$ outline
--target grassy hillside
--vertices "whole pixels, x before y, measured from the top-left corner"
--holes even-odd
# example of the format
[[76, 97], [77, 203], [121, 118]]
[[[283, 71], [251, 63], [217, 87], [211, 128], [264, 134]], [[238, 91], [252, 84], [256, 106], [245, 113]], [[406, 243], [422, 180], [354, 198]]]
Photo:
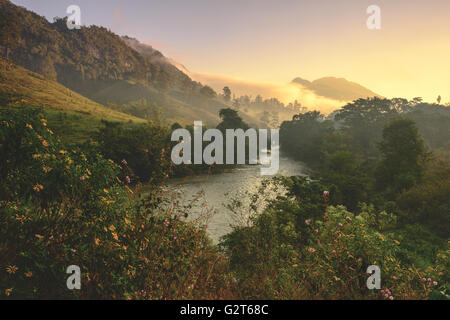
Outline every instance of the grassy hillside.
[[101, 119], [112, 121], [129, 122], [139, 123], [145, 120], [110, 109], [70, 90], [57, 82], [47, 79], [43, 76], [18, 66], [0, 57], [0, 106], [2, 107], [26, 104], [37, 106], [42, 106], [49, 114], [51, 118], [49, 119], [60, 132], [69, 140], [76, 140], [87, 138], [93, 130], [99, 126]]

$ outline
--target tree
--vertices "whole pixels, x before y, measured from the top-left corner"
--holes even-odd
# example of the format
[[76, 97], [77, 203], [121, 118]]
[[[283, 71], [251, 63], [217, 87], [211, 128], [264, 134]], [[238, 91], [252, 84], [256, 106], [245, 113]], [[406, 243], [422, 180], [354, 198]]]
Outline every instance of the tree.
[[422, 178], [425, 168], [425, 163], [428, 158], [428, 153], [422, 139], [414, 122], [408, 119], [397, 119], [388, 124], [384, 129], [382, 142], [378, 145], [382, 155], [382, 159], [377, 168], [377, 185], [379, 189], [396, 194], [413, 186]]
[[0, 11], [0, 42], [5, 48], [5, 56], [7, 59], [9, 58], [10, 50], [16, 48], [18, 45], [18, 41], [20, 37], [20, 32], [21, 30], [19, 18], [15, 12], [10, 10], [6, 10], [5, 11], [3, 7]]
[[224, 131], [227, 129], [241, 129], [246, 130], [249, 128], [248, 124], [243, 121], [236, 110], [229, 108], [225, 108], [227, 109], [221, 109], [219, 113], [219, 115], [222, 120], [222, 121], [217, 127], [219, 130]]
[[440, 95], [437, 97], [437, 103], [440, 104], [441, 103], [441, 99], [442, 99]]
[[200, 89], [200, 93], [205, 97], [209, 99], [211, 99], [215, 98], [217, 94], [216, 93], [211, 87], [205, 85], [205, 86]]
[[230, 88], [227, 86], [226, 85], [223, 89], [223, 96], [225, 101], [228, 102], [231, 100], [231, 93], [232, 95]]

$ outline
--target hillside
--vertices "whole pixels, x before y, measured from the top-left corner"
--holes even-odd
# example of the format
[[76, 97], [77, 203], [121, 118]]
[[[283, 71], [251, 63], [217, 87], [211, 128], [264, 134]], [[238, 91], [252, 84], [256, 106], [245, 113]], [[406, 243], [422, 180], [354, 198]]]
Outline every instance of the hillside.
[[[201, 92], [202, 85], [194, 81], [167, 61], [161, 53], [147, 47], [139, 46], [136, 40], [118, 36], [105, 28], [96, 26], [83, 27], [79, 30], [68, 30], [65, 19], [57, 19], [51, 24], [47, 19], [22, 7], [17, 6], [6, 0], [0, 0], [0, 28], [13, 30], [8, 38], [0, 37], [0, 52], [8, 52], [10, 58], [21, 66], [62, 84], [68, 88], [103, 105], [116, 104], [124, 104], [144, 99], [161, 108], [166, 120], [170, 122], [177, 121], [189, 124], [201, 116], [205, 122], [218, 122], [218, 111], [226, 105], [209, 97], [204, 97]], [[142, 54], [135, 50], [130, 45], [142, 52]]]
[[[23, 103], [35, 106], [43, 106], [46, 111], [55, 118], [55, 126], [65, 130], [72, 137], [80, 136], [87, 137], [99, 124], [101, 119], [112, 121], [129, 122], [139, 123], [145, 120], [113, 110], [95, 102], [75, 92], [52, 80], [47, 79], [43, 76], [16, 65], [0, 57], [0, 106], [4, 107]], [[63, 121], [68, 118], [72, 121]], [[74, 129], [71, 133], [69, 129]]]
[[337, 100], [342, 101], [352, 101], [360, 98], [375, 97], [382, 97], [377, 94], [366, 88], [357, 83], [349, 81], [343, 78], [329, 77], [321, 78], [311, 82], [307, 80], [298, 77], [291, 82], [294, 84], [298, 84], [306, 88], [323, 97]]

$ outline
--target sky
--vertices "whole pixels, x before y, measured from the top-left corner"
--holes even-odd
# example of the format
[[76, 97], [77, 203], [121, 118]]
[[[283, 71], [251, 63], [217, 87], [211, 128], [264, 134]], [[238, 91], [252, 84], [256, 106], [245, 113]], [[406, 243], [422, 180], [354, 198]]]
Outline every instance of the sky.
[[[342, 77], [358, 83], [383, 96], [411, 98], [421, 96], [427, 101], [435, 101], [440, 94], [445, 102], [450, 102], [450, 0], [442, 0], [281, 0], [95, 0], [12, 0], [16, 4], [21, 5], [51, 20], [56, 16], [66, 16], [66, 7], [76, 3], [81, 9], [81, 18], [84, 25], [101, 25], [120, 35], [128, 35], [154, 47], [167, 56], [182, 64], [191, 72], [241, 79], [249, 82], [286, 84], [296, 77], [312, 80], [327, 76]], [[378, 5], [381, 10], [381, 30], [369, 30], [365, 23], [369, 16], [366, 12], [369, 5]]]

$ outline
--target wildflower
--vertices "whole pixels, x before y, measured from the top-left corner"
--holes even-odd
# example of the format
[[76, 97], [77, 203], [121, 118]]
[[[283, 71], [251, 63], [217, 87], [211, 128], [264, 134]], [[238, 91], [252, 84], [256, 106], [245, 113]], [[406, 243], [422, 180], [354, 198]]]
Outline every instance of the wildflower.
[[8, 266], [6, 269], [6, 271], [10, 274], [14, 274], [18, 271], [18, 267], [13, 265], [12, 266]]
[[73, 253], [76, 253], [77, 250], [73, 249], [71, 249], [69, 250]]
[[336, 250], [332, 250], [332, 253], [335, 254], [337, 253]]
[[113, 232], [112, 234], [114, 239], [117, 241], [119, 240], [118, 237], [117, 233]]
[[44, 147], [49, 147], [49, 143], [45, 140], [44, 141], [43, 139], [42, 144]]
[[79, 180], [83, 181], [87, 178], [84, 176], [83, 176], [79, 178], [81, 179]]
[[422, 278], [422, 281], [425, 282], [428, 280], [426, 278]]
[[60, 150], [59, 153], [63, 155], [67, 154], [67, 151], [63, 150]]
[[307, 250], [311, 253], [314, 253], [316, 250], [313, 248], [309, 248], [309, 250]]
[[306, 225], [310, 225], [311, 223], [311, 219], [307, 219], [309, 220], [305, 220]]
[[314, 230], [315, 234], [318, 234], [320, 232], [318, 231], [320, 230], [316, 229]]
[[46, 173], [50, 173], [48, 172], [52, 171], [52, 168], [48, 167], [43, 167], [43, 171]]
[[381, 290], [381, 294], [384, 295], [385, 291], [386, 290]]
[[132, 183], [131, 182], [131, 180], [129, 176], [126, 176], [125, 179], [128, 184]]
[[177, 238], [176, 235], [173, 239], [174, 241], [178, 239]]
[[31, 157], [33, 157], [33, 159], [37, 159], [41, 157], [41, 155], [39, 154], [35, 154]]
[[351, 222], [353, 220], [348, 216], [347, 215], [346, 220], [347, 222]]
[[39, 192], [45, 188], [40, 184], [38, 184], [34, 186], [33, 189], [34, 191]]
[[100, 243], [100, 239], [96, 238], [95, 237], [95, 241], [94, 239], [96, 245], [99, 245]]
[[11, 292], [12, 294], [13, 289], [11, 288], [5, 290], [5, 294], [6, 296], [10, 296]]
[[36, 234], [35, 233], [35, 237], [41, 240], [44, 238], [42, 235]]
[[395, 275], [393, 276], [392, 277], [393, 280], [397, 280], [397, 278]]
[[170, 223], [168, 222], [170, 221], [166, 220], [164, 222], [164, 226], [167, 227], [168, 227]]
[[438, 282], [434, 281], [433, 280], [433, 285], [436, 286], [438, 285]]
[[33, 129], [32, 125], [28, 124], [26, 124], [26, 127], [32, 130]]
[[115, 231], [116, 229], [114, 225], [111, 225], [109, 228], [110, 231]]
[[30, 270], [29, 272], [26, 272], [25, 275], [27, 278], [31, 278], [33, 274]]
[[341, 223], [339, 223], [339, 227], [342, 228], [343, 226], [343, 224]]
[[127, 165], [127, 161], [124, 159], [120, 162], [124, 165]]
[[323, 193], [323, 197], [326, 198], [329, 196], [329, 191], [324, 191]]
[[433, 280], [430, 278], [428, 278], [427, 281], [430, 282]]
[[390, 300], [394, 300], [394, 297], [392, 296], [389, 297]]

